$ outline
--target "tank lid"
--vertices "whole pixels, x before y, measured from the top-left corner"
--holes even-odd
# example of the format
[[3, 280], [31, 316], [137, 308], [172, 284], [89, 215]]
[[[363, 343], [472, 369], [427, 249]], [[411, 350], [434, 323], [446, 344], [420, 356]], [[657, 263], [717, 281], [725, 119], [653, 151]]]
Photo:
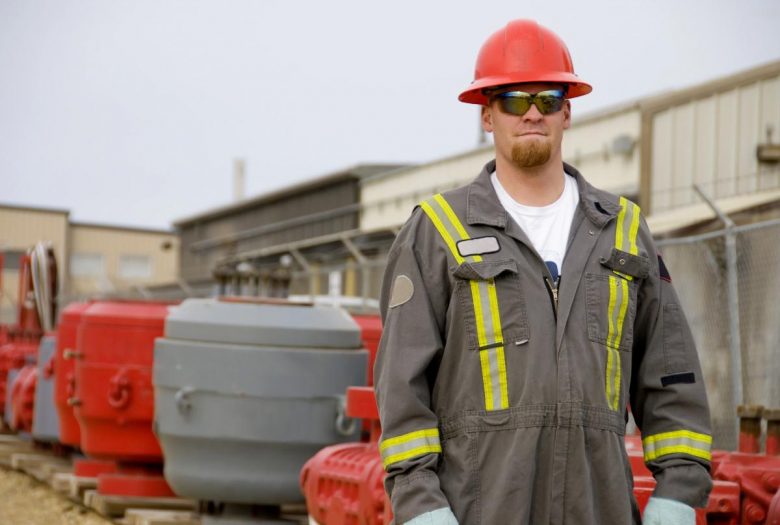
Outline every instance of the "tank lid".
[[330, 348], [361, 348], [360, 330], [354, 320], [341, 308], [280, 301], [238, 301], [234, 299], [204, 299], [192, 298], [171, 309], [165, 325], [165, 338], [208, 342], [271, 346]]
[[63, 319], [64, 320], [72, 321], [73, 320], [78, 321], [83, 313], [87, 310], [92, 303], [90, 302], [76, 302], [68, 304], [61, 312], [61, 323]]
[[162, 326], [172, 303], [136, 301], [98, 301], [90, 304], [88, 308], [83, 312], [82, 323], [87, 324], [100, 324], [146, 326]]

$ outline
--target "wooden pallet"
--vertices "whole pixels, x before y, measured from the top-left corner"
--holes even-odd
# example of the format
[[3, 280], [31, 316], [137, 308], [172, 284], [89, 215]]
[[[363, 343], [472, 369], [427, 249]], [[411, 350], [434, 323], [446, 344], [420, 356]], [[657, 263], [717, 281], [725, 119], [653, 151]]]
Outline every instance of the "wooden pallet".
[[12, 468], [24, 472], [38, 480], [47, 483], [54, 473], [67, 472], [72, 470], [71, 462], [68, 459], [45, 453], [34, 453], [25, 452], [11, 454], [10, 463]]
[[33, 450], [33, 443], [30, 441], [22, 440], [16, 435], [7, 434], [5, 435], [0, 435], [0, 465], [7, 467], [11, 467], [11, 455], [19, 453], [31, 453]]
[[196, 513], [189, 511], [156, 510], [148, 509], [129, 509], [125, 512], [124, 523], [127, 525], [200, 525], [201, 522], [199, 517]]
[[91, 490], [93, 491], [97, 489], [97, 477], [80, 477], [71, 474], [69, 478], [68, 497], [72, 500], [86, 505], [86, 493]]
[[83, 504], [108, 518], [115, 518], [123, 516], [125, 512], [131, 509], [160, 510], [171, 510], [194, 511], [198, 509], [198, 503], [192, 500], [181, 498], [157, 498], [110, 495], [100, 494], [95, 490], [85, 490], [84, 495]]
[[49, 480], [49, 484], [53, 490], [63, 495], [68, 496], [70, 488], [70, 479], [74, 475], [70, 472], [54, 472]]

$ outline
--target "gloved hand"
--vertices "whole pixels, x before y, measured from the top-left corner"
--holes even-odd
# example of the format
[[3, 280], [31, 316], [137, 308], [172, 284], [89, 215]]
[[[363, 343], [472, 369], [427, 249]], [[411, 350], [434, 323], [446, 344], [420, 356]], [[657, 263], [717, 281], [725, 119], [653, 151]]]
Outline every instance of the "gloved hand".
[[439, 509], [421, 514], [406, 522], [402, 525], [458, 525], [457, 520], [449, 507], [444, 507]]
[[648, 502], [643, 514], [642, 521], [643, 525], [695, 525], [696, 521], [695, 509], [685, 504], [671, 499], [651, 497]]

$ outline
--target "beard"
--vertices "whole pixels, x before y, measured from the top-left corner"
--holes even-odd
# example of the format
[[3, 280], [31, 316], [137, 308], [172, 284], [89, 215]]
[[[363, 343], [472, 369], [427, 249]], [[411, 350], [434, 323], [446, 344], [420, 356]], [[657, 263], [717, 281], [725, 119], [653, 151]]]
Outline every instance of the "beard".
[[513, 145], [512, 150], [512, 161], [514, 165], [520, 168], [534, 168], [542, 165], [549, 161], [551, 154], [551, 145], [549, 140], [529, 140], [522, 143]]

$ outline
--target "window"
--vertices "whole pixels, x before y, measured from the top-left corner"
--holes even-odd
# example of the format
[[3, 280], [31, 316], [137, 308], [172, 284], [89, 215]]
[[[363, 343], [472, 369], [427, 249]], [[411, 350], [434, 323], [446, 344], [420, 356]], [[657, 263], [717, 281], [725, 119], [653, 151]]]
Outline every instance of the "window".
[[100, 254], [90, 253], [73, 253], [70, 259], [70, 274], [76, 277], [103, 276], [105, 273], [104, 257]]
[[149, 256], [139, 255], [121, 255], [119, 261], [118, 273], [120, 278], [125, 279], [147, 279], [152, 277], [152, 264]]

